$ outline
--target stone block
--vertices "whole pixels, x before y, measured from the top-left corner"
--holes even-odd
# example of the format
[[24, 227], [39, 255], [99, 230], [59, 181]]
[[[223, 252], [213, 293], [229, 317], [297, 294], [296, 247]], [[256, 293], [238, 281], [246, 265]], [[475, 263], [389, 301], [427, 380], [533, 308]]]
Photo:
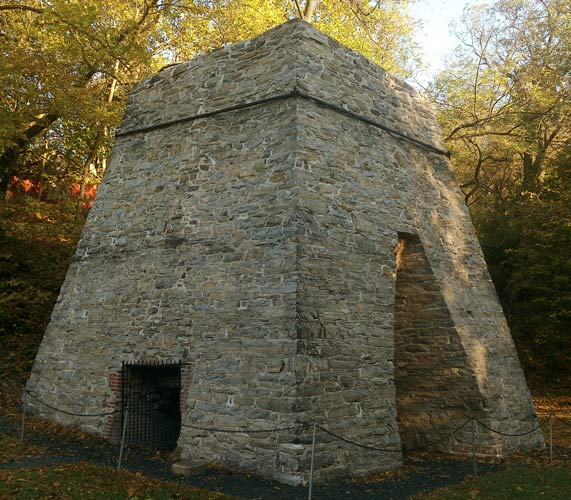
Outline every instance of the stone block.
[[204, 474], [207, 469], [207, 464], [205, 463], [198, 462], [188, 459], [176, 462], [172, 465], [171, 469], [174, 474], [186, 477], [190, 477]]

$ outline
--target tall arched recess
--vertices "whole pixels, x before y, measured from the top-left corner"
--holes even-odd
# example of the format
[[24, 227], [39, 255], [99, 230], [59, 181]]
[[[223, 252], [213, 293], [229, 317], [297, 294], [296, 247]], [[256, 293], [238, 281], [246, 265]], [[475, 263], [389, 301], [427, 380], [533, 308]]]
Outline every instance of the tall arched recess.
[[440, 441], [438, 448], [453, 451], [458, 440], [466, 442], [462, 432], [449, 439], [444, 439], [452, 430], [481, 408], [482, 399], [474, 374], [469, 365], [465, 349], [460, 340], [442, 293], [433, 273], [419, 237], [413, 234], [399, 233], [399, 242], [395, 250], [397, 275], [396, 280], [394, 333], [395, 351], [395, 381], [397, 397], [398, 426], [403, 448], [410, 449]]

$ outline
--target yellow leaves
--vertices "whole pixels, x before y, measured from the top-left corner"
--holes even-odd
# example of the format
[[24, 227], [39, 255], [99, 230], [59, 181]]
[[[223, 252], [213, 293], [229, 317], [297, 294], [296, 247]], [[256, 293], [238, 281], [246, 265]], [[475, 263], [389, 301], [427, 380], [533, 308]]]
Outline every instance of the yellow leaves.
[[[184, 60], [219, 47], [224, 44], [248, 39], [298, 15], [292, 0], [230, 0], [211, 2], [184, 0], [170, 2], [107, 0], [53, 0], [49, 2], [37, 2], [44, 10], [27, 17], [20, 12], [0, 13], [0, 31], [8, 33], [2, 41], [4, 65], [0, 70], [0, 86], [7, 96], [0, 104], [0, 150], [14, 144], [31, 117], [45, 112], [57, 117], [57, 133], [50, 136], [56, 150], [80, 165], [93, 141], [93, 131], [102, 126], [111, 131], [118, 125], [127, 94], [135, 81], [156, 71], [166, 63]], [[315, 14], [315, 26], [398, 75], [406, 75], [409, 69], [413, 44], [411, 38], [413, 23], [407, 12], [406, 1], [380, 3], [371, 15], [363, 16], [362, 12], [371, 12], [372, 6], [365, 0], [323, 0], [318, 2]], [[114, 78], [118, 82], [115, 95], [109, 107], [106, 102]], [[30, 137], [30, 145], [38, 137]]]
[[38, 447], [27, 444], [16, 438], [1, 434], [0, 435], [0, 463], [5, 463], [10, 462], [19, 458], [36, 455], [44, 452], [44, 450]]
[[[411, 36], [414, 23], [407, 11], [407, 1], [393, 2], [381, 2], [371, 15], [364, 16], [372, 10], [368, 2], [348, 0], [321, 0], [317, 5], [312, 23], [317, 28], [383, 66], [387, 70], [400, 76], [408, 74], [414, 61], [414, 46]], [[195, 16], [185, 15], [176, 23], [177, 31], [172, 33], [180, 41], [170, 47], [178, 61], [187, 59], [197, 52], [206, 52], [225, 44], [244, 40], [260, 34], [275, 26], [298, 16], [294, 3], [286, 0], [228, 0], [224, 2], [214, 2], [209, 6], [202, 5], [199, 14]]]
[[[323, 0], [319, 5], [315, 17], [315, 26], [339, 41], [381, 65], [387, 71], [398, 76], [408, 76], [416, 61], [414, 44], [411, 37], [414, 27], [414, 22], [408, 11], [408, 2], [382, 2], [372, 11], [370, 5], [366, 2], [348, 2], [337, 0]], [[372, 12], [369, 16], [362, 14]]]
[[83, 463], [43, 468], [0, 471], [0, 481], [2, 485], [2, 492], [9, 491], [17, 498], [57, 498], [61, 500], [69, 500], [97, 498], [114, 498], [136, 500], [152, 500], [158, 498], [168, 498], [186, 500], [240, 500], [239, 498], [196, 488], [169, 483], [134, 474], [125, 470]]
[[39, 212], [35, 212], [33, 215], [37, 221], [51, 223], [57, 223], [57, 220], [51, 219], [49, 215], [45, 215]]

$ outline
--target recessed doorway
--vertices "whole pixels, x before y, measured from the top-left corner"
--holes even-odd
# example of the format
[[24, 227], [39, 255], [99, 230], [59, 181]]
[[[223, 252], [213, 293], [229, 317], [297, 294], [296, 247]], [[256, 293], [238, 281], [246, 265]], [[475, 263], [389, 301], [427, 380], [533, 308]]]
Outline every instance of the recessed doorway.
[[123, 363], [122, 370], [122, 429], [126, 419], [126, 427], [125, 444], [157, 449], [174, 449], [180, 434], [181, 424], [180, 399], [181, 387], [181, 362], [162, 362]]

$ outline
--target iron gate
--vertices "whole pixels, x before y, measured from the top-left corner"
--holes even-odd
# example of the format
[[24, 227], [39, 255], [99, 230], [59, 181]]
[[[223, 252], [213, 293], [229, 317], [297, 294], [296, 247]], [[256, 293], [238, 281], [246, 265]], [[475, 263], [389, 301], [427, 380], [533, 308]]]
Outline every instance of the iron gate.
[[181, 428], [180, 400], [181, 380], [181, 362], [159, 361], [155, 362], [135, 363], [122, 362], [122, 411], [121, 426], [122, 430], [126, 416], [126, 409], [128, 408], [125, 443], [129, 445], [136, 445], [148, 448], [161, 449], [170, 449], [175, 447]]

